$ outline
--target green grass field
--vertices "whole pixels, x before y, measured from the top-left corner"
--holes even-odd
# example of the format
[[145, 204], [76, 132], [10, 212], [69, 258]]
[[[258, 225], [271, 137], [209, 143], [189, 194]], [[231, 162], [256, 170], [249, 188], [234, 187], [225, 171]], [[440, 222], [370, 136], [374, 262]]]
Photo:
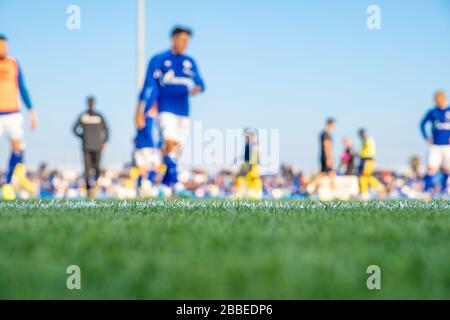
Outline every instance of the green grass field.
[[[0, 203], [0, 299], [319, 299], [450, 299], [450, 202], [406, 202], [336, 203], [322, 204], [318, 202], [194, 202], [181, 201], [125, 202], [91, 202], [56, 201]], [[77, 264], [81, 269], [82, 291], [69, 291], [66, 286], [66, 267]], [[369, 265], [380, 265], [382, 274], [382, 290], [368, 291], [366, 284], [368, 276], [366, 270]]]

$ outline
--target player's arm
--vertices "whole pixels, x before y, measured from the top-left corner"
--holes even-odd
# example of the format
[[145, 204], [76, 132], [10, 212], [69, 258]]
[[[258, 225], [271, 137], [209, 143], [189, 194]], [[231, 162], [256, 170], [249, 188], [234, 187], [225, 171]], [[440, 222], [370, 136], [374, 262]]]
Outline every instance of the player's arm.
[[104, 146], [108, 143], [109, 139], [109, 128], [106, 121], [105, 120], [103, 116], [101, 116], [101, 120], [102, 134], [103, 141], [102, 141]]
[[83, 136], [83, 132], [84, 132], [82, 123], [81, 122], [81, 116], [80, 116], [77, 121], [73, 127], [72, 131], [77, 137], [82, 138]]
[[190, 95], [192, 96], [196, 95], [205, 91], [205, 84], [202, 77], [201, 76], [198, 68], [196, 63], [192, 60], [193, 67], [192, 70], [194, 72], [194, 76], [193, 80], [195, 84], [194, 88], [191, 90]]
[[420, 127], [421, 133], [423, 137], [429, 144], [433, 144], [434, 143], [433, 139], [429, 137], [427, 130], [427, 124], [432, 120], [431, 116], [431, 112], [428, 112], [423, 119], [420, 124]]
[[136, 113], [135, 120], [137, 128], [141, 129], [145, 127], [145, 113], [149, 111], [149, 110], [157, 99], [158, 95], [158, 86], [156, 80], [157, 76], [157, 72], [159, 68], [158, 60], [155, 56], [150, 62], [148, 67], [146, 76], [144, 84], [139, 97], [139, 101]]
[[20, 66], [18, 66], [18, 80], [19, 90], [24, 104], [28, 110], [30, 119], [30, 124], [32, 129], [35, 129], [37, 126], [37, 116], [33, 109], [33, 107], [29, 93], [25, 84], [25, 83], [22, 71]]

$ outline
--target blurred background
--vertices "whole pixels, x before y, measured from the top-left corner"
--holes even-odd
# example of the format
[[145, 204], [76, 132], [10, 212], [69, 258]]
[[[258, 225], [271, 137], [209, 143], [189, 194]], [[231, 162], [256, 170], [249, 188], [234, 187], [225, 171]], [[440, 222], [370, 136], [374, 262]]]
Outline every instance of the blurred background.
[[[192, 27], [195, 34], [188, 53], [196, 58], [208, 88], [204, 95], [192, 100], [192, 115], [194, 120], [202, 121], [205, 128], [239, 128], [248, 127], [281, 129], [280, 160], [313, 172], [318, 169], [318, 135], [327, 116], [334, 116], [338, 120], [335, 137], [337, 155], [342, 137], [349, 135], [356, 142], [356, 129], [365, 125], [377, 141], [379, 166], [389, 168], [406, 166], [411, 155], [425, 156], [426, 147], [420, 136], [418, 124], [425, 111], [433, 105], [432, 94], [438, 88], [450, 90], [450, 2], [446, 0], [418, 1], [355, 1], [351, 0], [285, 1], [264, 0], [170, 1], [147, 1], [146, 57], [169, 48], [169, 31], [176, 23]], [[105, 156], [104, 166], [120, 168], [130, 160], [134, 133], [133, 117], [137, 98], [135, 75], [136, 1], [122, 0], [73, 1], [43, 0], [36, 2], [21, 0], [0, 0], [0, 31], [10, 38], [11, 55], [20, 61], [40, 122], [38, 130], [27, 134], [27, 163], [35, 169], [41, 161], [57, 167], [82, 168], [79, 142], [72, 134], [71, 129], [76, 117], [85, 107], [85, 98], [89, 93], [97, 96], [99, 110], [106, 115], [111, 128], [112, 138]], [[382, 30], [368, 30], [366, 23], [368, 16], [367, 7], [373, 3], [381, 8]], [[66, 29], [67, 7], [74, 4], [81, 8], [81, 30]], [[5, 167], [8, 154], [6, 139], [0, 139], [0, 166]]]

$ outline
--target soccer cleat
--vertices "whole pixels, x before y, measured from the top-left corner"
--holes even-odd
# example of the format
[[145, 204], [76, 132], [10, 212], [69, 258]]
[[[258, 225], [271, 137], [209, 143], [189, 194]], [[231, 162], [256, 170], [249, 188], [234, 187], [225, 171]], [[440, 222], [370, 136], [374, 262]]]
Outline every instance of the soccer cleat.
[[13, 176], [13, 181], [17, 181], [21, 189], [25, 190], [27, 192], [32, 196], [35, 195], [36, 191], [35, 187], [31, 181], [27, 178], [26, 173], [26, 168], [24, 164], [20, 163], [16, 165]]
[[16, 195], [13, 186], [10, 184], [4, 184], [2, 188], [2, 199], [5, 201], [11, 201], [16, 200]]

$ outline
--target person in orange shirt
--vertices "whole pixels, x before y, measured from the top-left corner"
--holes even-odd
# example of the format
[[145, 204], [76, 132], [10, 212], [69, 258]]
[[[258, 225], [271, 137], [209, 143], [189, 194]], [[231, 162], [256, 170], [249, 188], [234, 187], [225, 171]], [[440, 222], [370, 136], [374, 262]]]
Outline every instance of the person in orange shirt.
[[23, 122], [23, 117], [20, 111], [20, 107], [19, 96], [21, 96], [24, 104], [28, 110], [31, 126], [34, 129], [37, 125], [37, 117], [33, 109], [32, 103], [25, 85], [23, 75], [20, 67], [16, 60], [8, 55], [8, 40], [4, 35], [0, 35], [0, 136], [6, 135], [10, 141], [12, 150], [9, 162], [9, 167], [6, 179], [6, 183], [2, 185], [2, 196], [3, 200], [13, 200], [16, 198], [14, 186], [16, 183], [31, 194], [34, 194], [34, 188], [30, 181], [26, 178], [26, 169], [24, 165], [24, 146], [23, 139], [24, 135]]

